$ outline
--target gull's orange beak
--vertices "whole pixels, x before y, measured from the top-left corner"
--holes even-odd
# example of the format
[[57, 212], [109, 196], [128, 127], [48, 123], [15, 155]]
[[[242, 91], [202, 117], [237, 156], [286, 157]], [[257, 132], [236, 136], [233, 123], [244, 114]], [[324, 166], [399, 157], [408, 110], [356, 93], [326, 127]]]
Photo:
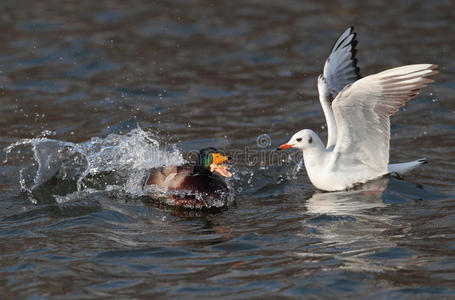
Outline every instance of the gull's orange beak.
[[283, 144], [277, 148], [277, 151], [280, 150], [288, 149], [294, 146], [295, 145], [291, 145], [286, 143], [284, 144]]

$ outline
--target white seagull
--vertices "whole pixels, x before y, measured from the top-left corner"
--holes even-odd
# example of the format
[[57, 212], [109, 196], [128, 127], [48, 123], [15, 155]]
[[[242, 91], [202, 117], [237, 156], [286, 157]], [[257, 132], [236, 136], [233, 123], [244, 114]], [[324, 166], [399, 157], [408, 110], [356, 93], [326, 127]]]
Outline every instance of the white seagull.
[[328, 58], [325, 63], [323, 72], [318, 79], [319, 99], [324, 112], [328, 130], [327, 144], [325, 147], [317, 134], [312, 130], [304, 129], [294, 134], [288, 142], [282, 145], [277, 149], [297, 148], [303, 151], [304, 164], [311, 181], [316, 188], [327, 191], [336, 191], [349, 189], [356, 185], [393, 173], [403, 174], [427, 162], [425, 158], [405, 163], [389, 164], [390, 116], [418, 94], [420, 90], [433, 80], [424, 78], [438, 73], [436, 64], [421, 64], [409, 65], [395, 68], [362, 78], [360, 77], [355, 56], [357, 42], [351, 26], [336, 41]]

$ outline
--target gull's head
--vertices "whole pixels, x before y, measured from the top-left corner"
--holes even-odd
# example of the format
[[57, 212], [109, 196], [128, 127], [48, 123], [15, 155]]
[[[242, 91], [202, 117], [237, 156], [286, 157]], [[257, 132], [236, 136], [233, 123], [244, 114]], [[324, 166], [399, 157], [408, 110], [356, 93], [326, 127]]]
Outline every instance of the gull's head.
[[294, 148], [304, 150], [314, 146], [315, 141], [316, 142], [321, 140], [319, 138], [314, 131], [308, 129], [304, 129], [294, 134], [290, 140], [286, 143], [281, 145], [277, 150], [282, 150], [290, 148]]

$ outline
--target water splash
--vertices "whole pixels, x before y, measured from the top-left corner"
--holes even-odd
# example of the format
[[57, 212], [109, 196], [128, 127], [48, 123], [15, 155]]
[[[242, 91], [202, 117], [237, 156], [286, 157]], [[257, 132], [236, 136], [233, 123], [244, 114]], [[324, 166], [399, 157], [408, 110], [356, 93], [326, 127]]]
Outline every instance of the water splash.
[[301, 169], [302, 169], [303, 165], [303, 158], [299, 158], [298, 162], [297, 163], [292, 170], [288, 174], [288, 178], [296, 178], [296, 176]]
[[[14, 150], [21, 160], [27, 159], [27, 154], [24, 154], [23, 149], [31, 150], [34, 162], [19, 170], [19, 182], [22, 190], [28, 194], [31, 201], [36, 203], [40, 196], [49, 197], [60, 203], [73, 199], [67, 195], [96, 188], [113, 191], [120, 191], [134, 197], [143, 195], [141, 183], [148, 169], [170, 165], [180, 165], [186, 162], [182, 154], [175, 145], [171, 147], [163, 147], [155, 135], [138, 127], [123, 135], [112, 133], [104, 138], [94, 137], [90, 141], [82, 143], [73, 143], [46, 138], [47, 132], [39, 137], [30, 139], [24, 139], [10, 145], [4, 149], [6, 155], [3, 163], [7, 163]], [[42, 188], [47, 185], [47, 189]]]
[[144, 188], [144, 193], [148, 195], [153, 199], [158, 200], [162, 203], [172, 206], [177, 206], [192, 209], [217, 208], [221, 208], [233, 203], [234, 201], [234, 194], [229, 192], [219, 192], [216, 196], [203, 193], [195, 192], [188, 190], [176, 190], [172, 191], [166, 190], [154, 185], [149, 185]]
[[[19, 182], [22, 190], [30, 194], [36, 188], [41, 184], [51, 179], [52, 176], [59, 172], [62, 179], [71, 178], [80, 168], [84, 163], [82, 157], [78, 157], [75, 145], [76, 144], [54, 140], [43, 137], [38, 138], [24, 139], [12, 144], [5, 148], [5, 158], [4, 163], [8, 163], [8, 158], [13, 150], [17, 149], [17, 154], [20, 155], [21, 160], [25, 160], [27, 156], [21, 149], [30, 145], [33, 155], [34, 162], [19, 170]], [[67, 160], [72, 159], [71, 166], [68, 167]], [[36, 203], [36, 199], [30, 198], [32, 202]]]

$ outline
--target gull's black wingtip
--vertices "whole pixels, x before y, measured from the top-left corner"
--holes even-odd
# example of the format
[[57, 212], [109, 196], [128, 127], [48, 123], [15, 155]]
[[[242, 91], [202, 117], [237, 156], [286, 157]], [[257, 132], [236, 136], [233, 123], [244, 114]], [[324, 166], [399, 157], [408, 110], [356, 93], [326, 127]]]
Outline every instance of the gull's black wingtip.
[[423, 159], [419, 159], [418, 162], [421, 164], [427, 164], [428, 162], [429, 161], [425, 158], [421, 158]]

